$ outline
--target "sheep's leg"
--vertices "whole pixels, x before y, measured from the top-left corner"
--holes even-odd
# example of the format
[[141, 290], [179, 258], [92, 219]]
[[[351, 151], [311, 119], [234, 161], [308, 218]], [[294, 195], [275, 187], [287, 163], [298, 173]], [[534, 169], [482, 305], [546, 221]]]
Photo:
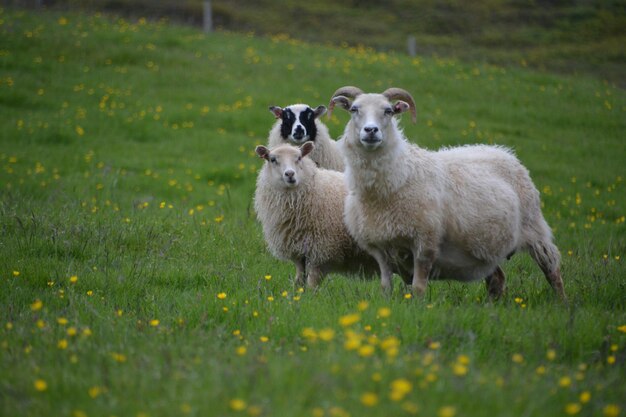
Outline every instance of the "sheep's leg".
[[414, 250], [413, 254], [414, 260], [414, 266], [412, 286], [412, 292], [417, 296], [423, 296], [427, 287], [429, 275], [430, 274], [435, 257], [434, 253], [430, 251], [423, 253], [418, 250]]
[[392, 283], [391, 279], [393, 273], [388, 263], [384, 252], [376, 248], [370, 246], [365, 249], [376, 260], [379, 266], [380, 270], [381, 286], [384, 292], [391, 294], [392, 290]]
[[505, 275], [499, 265], [496, 269], [492, 274], [485, 278], [487, 288], [488, 292], [490, 298], [495, 300], [499, 299], [502, 295], [504, 291], [505, 283]]
[[529, 253], [541, 269], [550, 285], [556, 293], [562, 300], [566, 300], [566, 296], [564, 291], [564, 287], [560, 272], [560, 254], [557, 247], [551, 242], [547, 241], [538, 242], [530, 246]]
[[323, 274], [321, 270], [318, 266], [313, 266], [309, 265], [307, 269], [308, 270], [307, 279], [307, 286], [312, 289], [318, 287], [318, 286], [321, 282], [323, 277]]
[[294, 262], [296, 269], [296, 274], [295, 285], [301, 287], [305, 285], [305, 258], [303, 257], [298, 259], [294, 260]]

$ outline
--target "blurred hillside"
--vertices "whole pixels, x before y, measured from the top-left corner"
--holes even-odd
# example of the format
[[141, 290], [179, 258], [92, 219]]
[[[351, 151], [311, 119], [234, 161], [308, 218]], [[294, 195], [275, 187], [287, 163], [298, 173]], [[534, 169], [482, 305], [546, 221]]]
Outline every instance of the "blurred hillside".
[[[415, 37], [417, 54], [484, 62], [505, 66], [519, 65], [565, 73], [588, 74], [626, 87], [626, 1], [620, 0], [446, 0], [321, 0], [313, 2], [290, 0], [212, 0], [214, 28], [222, 30], [260, 34], [285, 34], [297, 39], [326, 44], [362, 45], [380, 50], [406, 52], [408, 36]], [[43, 3], [45, 7], [99, 10], [134, 17], [163, 18], [188, 24], [202, 25], [202, 0], [8, 0], [5, 4], [34, 4]]]

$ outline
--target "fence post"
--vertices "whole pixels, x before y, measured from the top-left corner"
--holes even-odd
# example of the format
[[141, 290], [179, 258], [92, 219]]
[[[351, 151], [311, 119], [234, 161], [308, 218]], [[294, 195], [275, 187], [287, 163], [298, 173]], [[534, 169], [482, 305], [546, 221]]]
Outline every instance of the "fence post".
[[407, 40], [407, 47], [408, 55], [414, 58], [417, 54], [417, 44], [415, 36], [409, 36]]
[[205, 33], [209, 33], [212, 32], [213, 28], [212, 17], [212, 12], [211, 1], [209, 0], [204, 0], [203, 3], [203, 29]]

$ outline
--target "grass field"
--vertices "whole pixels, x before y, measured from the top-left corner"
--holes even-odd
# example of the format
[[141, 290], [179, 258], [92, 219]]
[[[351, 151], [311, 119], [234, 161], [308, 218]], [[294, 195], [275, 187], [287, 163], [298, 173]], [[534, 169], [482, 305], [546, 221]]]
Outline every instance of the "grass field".
[[[417, 51], [422, 55], [448, 57], [474, 62], [482, 62], [505, 66], [523, 66], [568, 74], [590, 74], [625, 88], [626, 42], [626, 2], [615, 0], [576, 1], [550, 0], [448, 0], [444, 1], [422, 0], [319, 0], [312, 2], [285, 0], [211, 0], [214, 27], [237, 32], [252, 32], [265, 35], [286, 34], [294, 38], [311, 42], [338, 45], [366, 45], [381, 51], [407, 51], [407, 37], [414, 37]], [[203, 0], [45, 0], [47, 7], [106, 11], [139, 17], [163, 18], [202, 26]], [[34, 0], [12, 0], [24, 4], [34, 4]]]
[[[586, 76], [558, 76], [521, 69], [377, 52], [364, 48], [333, 48], [303, 43], [283, 36], [265, 38], [222, 33], [207, 36], [195, 30], [153, 22], [56, 12], [39, 14], [0, 9], [0, 414], [4, 416], [378, 416], [382, 415], [461, 416], [617, 416], [626, 414], [626, 137], [626, 95], [622, 89]], [[334, 89], [348, 83], [375, 92], [394, 85], [412, 91], [418, 106], [418, 124], [401, 121], [409, 138], [429, 149], [468, 143], [495, 143], [512, 147], [529, 170], [541, 193], [545, 213], [563, 257], [562, 268], [569, 304], [558, 303], [540, 271], [525, 254], [506, 263], [507, 293], [499, 302], [488, 302], [483, 283], [432, 282], [424, 299], [408, 298], [398, 278], [391, 298], [382, 295], [378, 282], [353, 280], [334, 274], [315, 292], [292, 287], [293, 267], [270, 258], [251, 207], [256, 173], [262, 162], [253, 156], [254, 146], [264, 142], [274, 119], [266, 107], [293, 103], [326, 104]], [[340, 135], [349, 115], [338, 111], [326, 122], [335, 138]]]

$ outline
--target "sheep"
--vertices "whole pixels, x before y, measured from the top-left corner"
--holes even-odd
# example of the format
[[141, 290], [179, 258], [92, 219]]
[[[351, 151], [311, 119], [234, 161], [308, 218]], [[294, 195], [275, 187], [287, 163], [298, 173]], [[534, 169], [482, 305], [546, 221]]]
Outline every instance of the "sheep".
[[346, 165], [345, 176], [348, 188], [344, 214], [346, 226], [359, 245], [372, 255], [379, 263], [382, 289], [391, 291], [390, 249], [412, 254], [412, 292], [423, 296], [429, 279], [452, 279], [467, 282], [485, 278], [489, 295], [496, 299], [503, 294], [505, 276], [500, 265], [518, 251], [527, 251], [540, 268], [557, 295], [566, 299], [560, 272], [560, 252], [552, 241], [552, 233], [541, 212], [539, 194], [525, 168], [509, 149], [500, 146], [468, 145], [434, 151], [429, 151], [409, 143], [394, 116], [410, 110], [415, 123], [415, 103], [410, 93], [398, 88], [391, 88], [380, 94], [367, 94], [355, 87], [341, 87], [333, 94], [329, 107], [330, 114], [336, 104], [351, 112], [351, 118], [345, 127], [343, 152]]
[[333, 272], [345, 272], [365, 276], [376, 276], [378, 269], [376, 261], [360, 248], [350, 236], [343, 222], [343, 206], [347, 191], [343, 173], [335, 171], [318, 168], [309, 155], [314, 151], [315, 145], [311, 140], [300, 146], [282, 145], [269, 149], [264, 146], [257, 146], [255, 151], [258, 156], [266, 161], [258, 175], [254, 199], [254, 207], [270, 252], [278, 259], [294, 262], [296, 269], [296, 283], [304, 286], [306, 274], [306, 285], [311, 288], [318, 286], [326, 273]]
[[310, 157], [319, 167], [339, 171], [344, 171], [344, 164], [339, 144], [331, 138], [327, 127], [318, 118], [326, 113], [326, 107], [321, 105], [313, 109], [305, 104], [294, 104], [283, 108], [275, 106], [268, 107], [277, 119], [269, 134], [268, 146], [272, 148], [280, 144], [288, 143], [299, 146], [308, 141], [313, 141], [316, 145]]

